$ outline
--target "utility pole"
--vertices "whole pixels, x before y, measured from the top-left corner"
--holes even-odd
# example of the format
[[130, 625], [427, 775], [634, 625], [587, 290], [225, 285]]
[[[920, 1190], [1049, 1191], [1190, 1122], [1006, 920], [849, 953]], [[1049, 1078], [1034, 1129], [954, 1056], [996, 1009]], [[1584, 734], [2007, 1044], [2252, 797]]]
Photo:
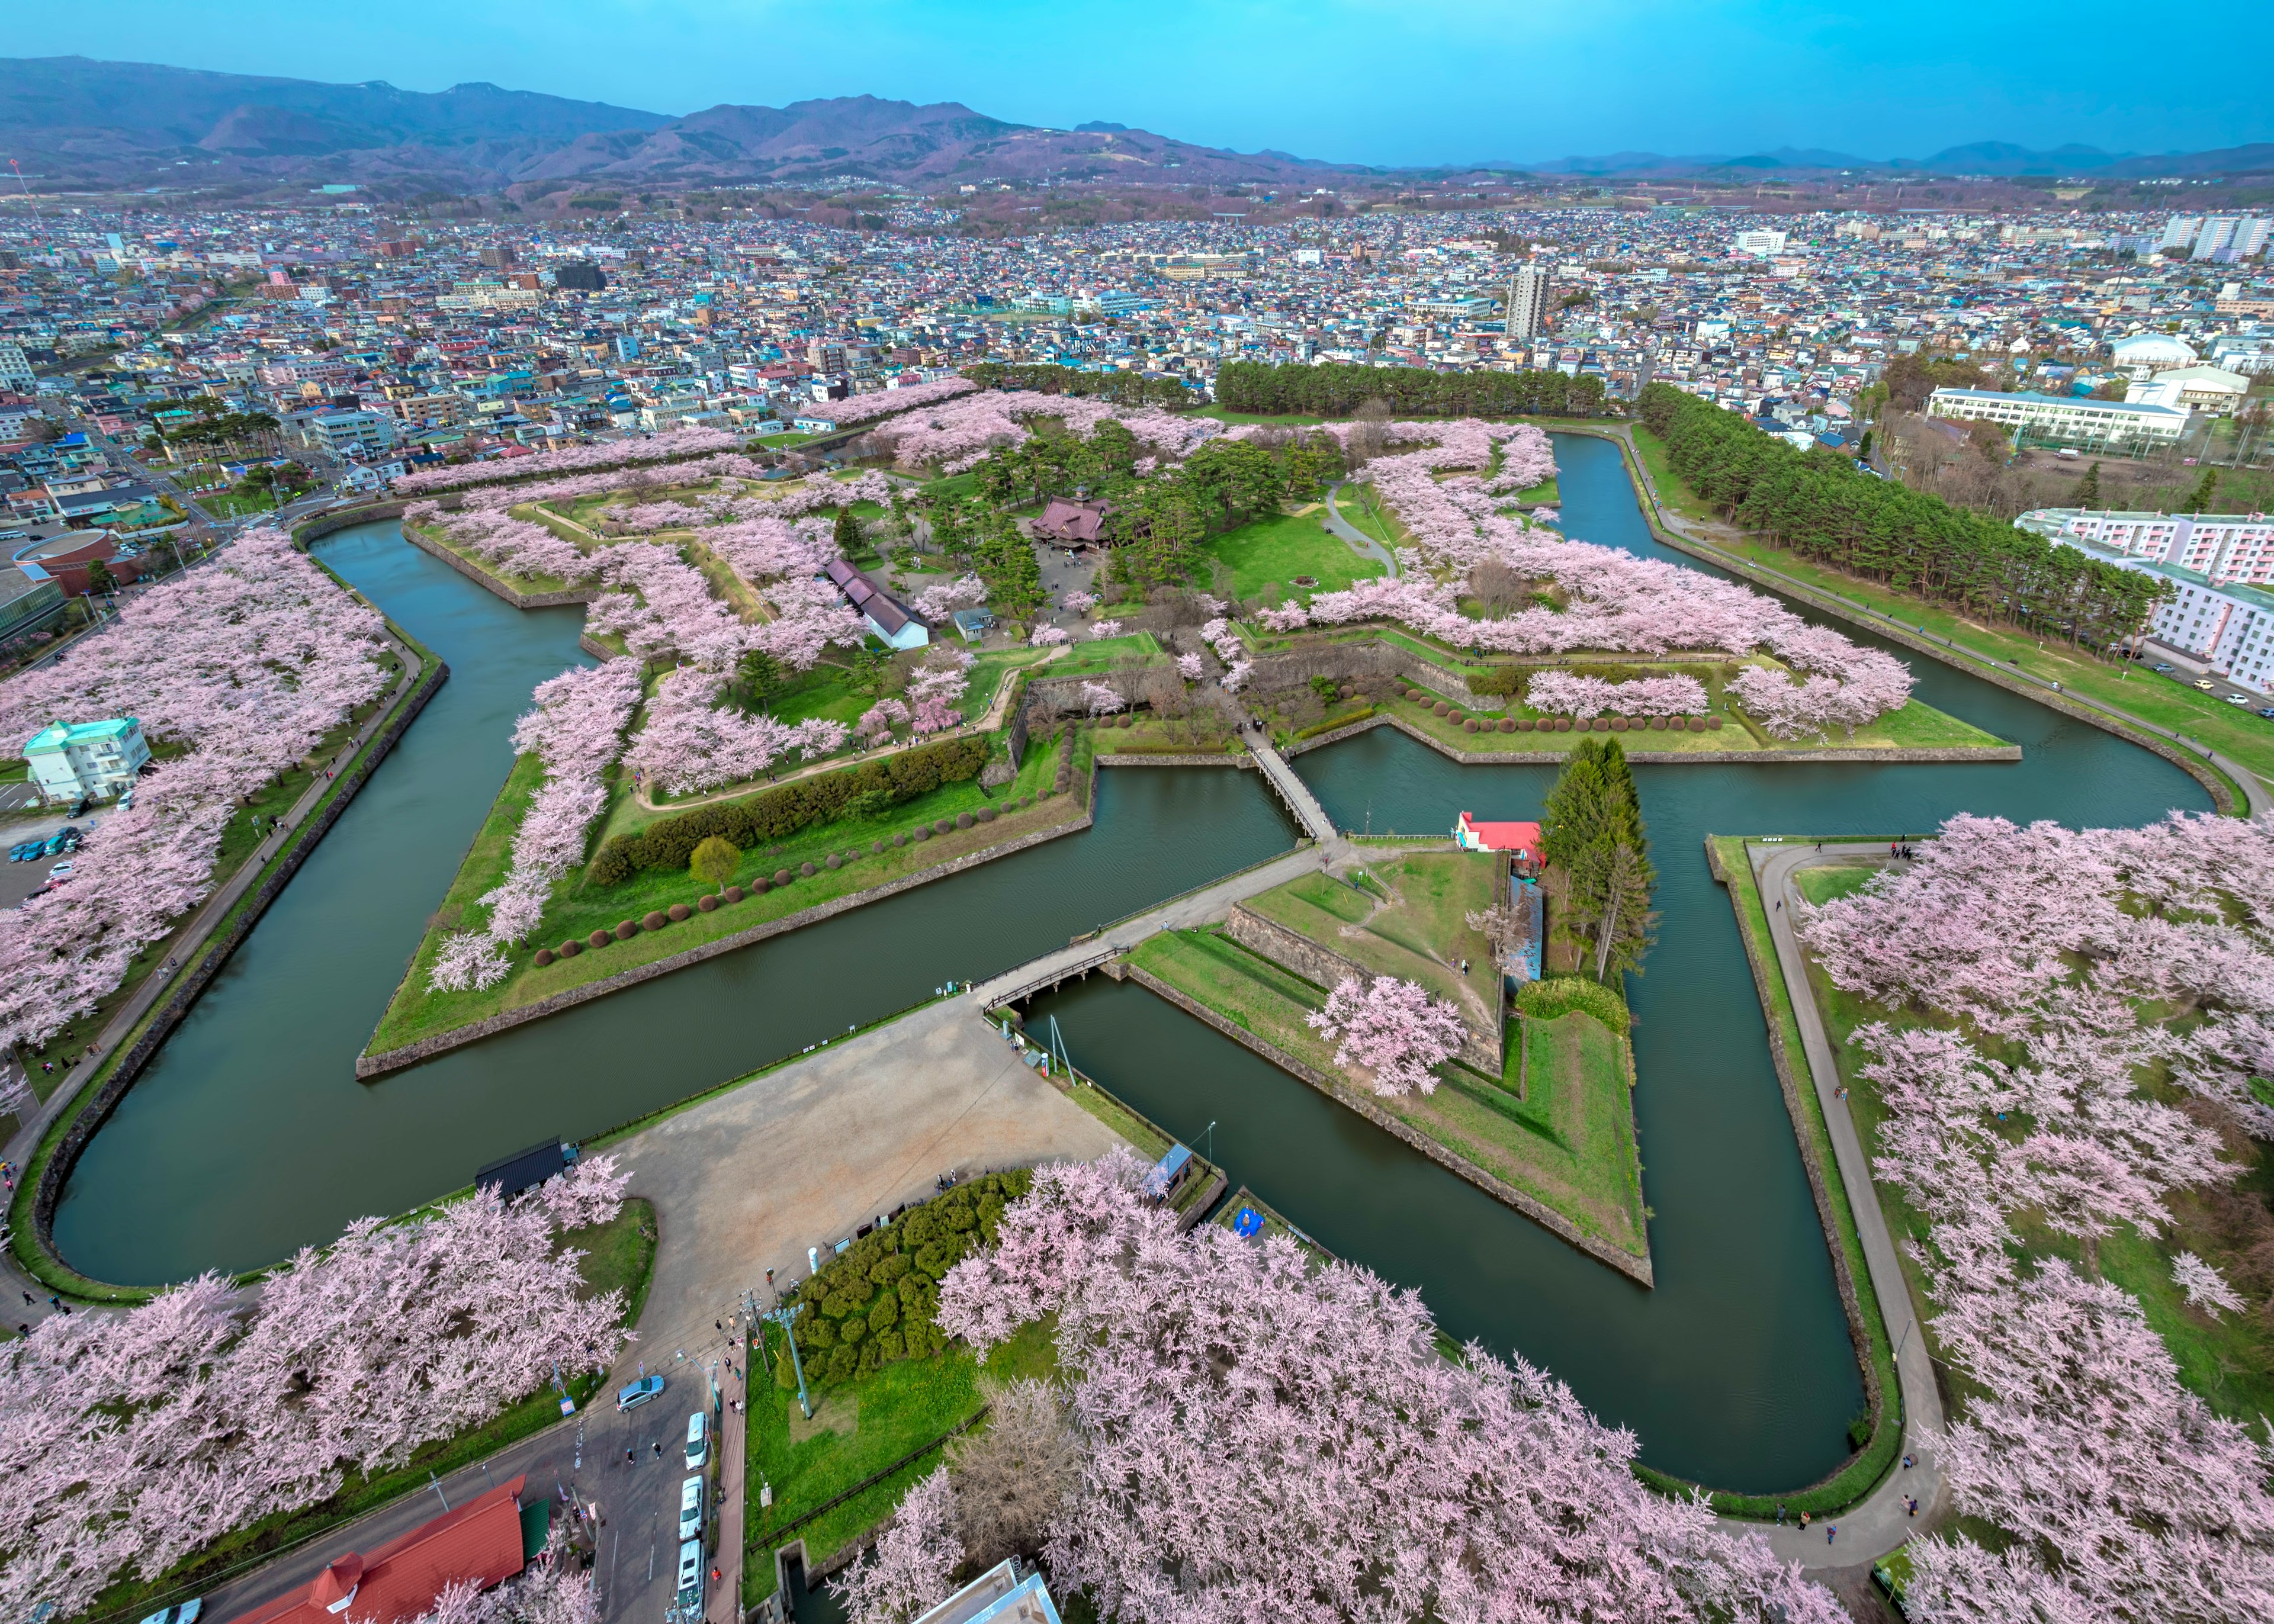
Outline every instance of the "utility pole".
[[802, 1367], [802, 1362], [794, 1336], [793, 1323], [804, 1304], [796, 1304], [772, 1311], [764, 1317], [767, 1320], [779, 1325], [784, 1329], [798, 1384], [800, 1403], [805, 1418], [810, 1421], [814, 1413]]

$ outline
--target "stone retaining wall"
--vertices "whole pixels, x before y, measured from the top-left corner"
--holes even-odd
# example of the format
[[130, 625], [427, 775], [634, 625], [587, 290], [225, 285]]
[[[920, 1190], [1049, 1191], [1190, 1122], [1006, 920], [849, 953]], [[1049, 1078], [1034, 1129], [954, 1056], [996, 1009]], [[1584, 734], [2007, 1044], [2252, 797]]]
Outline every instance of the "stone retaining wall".
[[[1710, 874], [1728, 893], [1764, 1018], [1773, 1064], [1830, 1255], [1855, 1356], [1859, 1366], [1877, 1431], [1886, 1401], [1872, 1357], [1857, 1291], [1839, 1230], [1826, 1173], [1807, 1127], [1796, 1066], [1806, 1063], [1788, 1051], [1768, 979], [1775, 967], [1763, 961], [1765, 950], [1748, 925], [1742, 899], [1709, 835], [1704, 843]], [[1867, 1190], [1864, 1199], [1877, 1199]]]
[[1257, 765], [1254, 756], [1243, 751], [1236, 756], [1227, 753], [1124, 752], [1095, 754], [1092, 759], [1096, 764], [1116, 766], [1219, 767], [1254, 771]]
[[[1226, 933], [1236, 942], [1263, 958], [1280, 964], [1314, 985], [1331, 989], [1344, 978], [1355, 978], [1364, 985], [1379, 974], [1258, 913], [1244, 903], [1234, 904], [1226, 920]], [[1504, 1035], [1481, 1030], [1470, 1011], [1457, 1004], [1465, 1033], [1459, 1058], [1491, 1077], [1501, 1077], [1504, 1067]]]
[[595, 586], [525, 593], [465, 557], [410, 527], [403, 532], [409, 542], [517, 608], [525, 609], [593, 603], [600, 595], [601, 588]]
[[63, 1189], [78, 1158], [149, 1062], [366, 781], [448, 676], [448, 667], [438, 659], [399, 703], [390, 722], [364, 748], [335, 793], [305, 824], [260, 884], [237, 906], [234, 922], [207, 942], [91, 1097], [64, 1129], [45, 1166], [33, 1201], [35, 1232], [41, 1249], [67, 1269], [53, 1247], [52, 1222]]
[[462, 1046], [756, 943], [830, 919], [842, 913], [1092, 826], [1094, 816], [1086, 810], [1077, 819], [922, 869], [882, 885], [857, 891], [561, 992], [518, 1009], [508, 1011], [395, 1049], [358, 1057], [356, 1077], [365, 1081], [418, 1063]]
[[1569, 1244], [1648, 1288], [1653, 1285], [1653, 1265], [1647, 1255], [1638, 1257], [1582, 1232], [1563, 1215], [1409, 1126], [1358, 1094], [1212, 1011], [1133, 964], [1126, 968], [1129, 978], [1373, 1123], [1441, 1165], [1515, 1209]]
[[[1786, 763], [1961, 763], [2015, 762], [2023, 758], [2020, 746], [1729, 751], [1658, 751], [1630, 748], [1623, 741], [1632, 734], [1605, 734], [1619, 738], [1629, 763], [1675, 765], [1689, 764], [1770, 765]], [[1570, 758], [1569, 750], [1465, 750], [1396, 716], [1376, 716], [1306, 743], [1305, 748], [1317, 748], [1379, 726], [1389, 726], [1453, 760], [1470, 764], [1559, 764]]]

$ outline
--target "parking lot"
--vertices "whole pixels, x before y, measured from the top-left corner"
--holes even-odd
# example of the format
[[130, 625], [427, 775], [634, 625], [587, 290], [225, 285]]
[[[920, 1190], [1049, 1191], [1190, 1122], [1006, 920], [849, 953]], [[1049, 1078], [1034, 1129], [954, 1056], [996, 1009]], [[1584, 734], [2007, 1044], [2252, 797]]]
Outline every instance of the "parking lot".
[[[48, 881], [50, 868], [65, 858], [60, 853], [23, 862], [0, 862], [0, 908], [14, 908]], [[49, 809], [31, 817], [22, 817], [0, 824], [0, 853], [21, 842], [50, 837], [67, 823], [74, 823], [83, 833], [94, 826], [95, 817], [67, 818], [62, 809]]]

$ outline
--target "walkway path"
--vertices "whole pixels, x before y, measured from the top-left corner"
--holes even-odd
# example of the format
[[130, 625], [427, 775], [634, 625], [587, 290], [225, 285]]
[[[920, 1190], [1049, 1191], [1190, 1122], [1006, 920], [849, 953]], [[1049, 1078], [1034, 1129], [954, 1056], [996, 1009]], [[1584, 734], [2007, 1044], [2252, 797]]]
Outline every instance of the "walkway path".
[[1807, 597], [1828, 598], [1854, 611], [1863, 622], [1883, 621], [1997, 671], [2000, 676], [2059, 694], [2067, 703], [2117, 718], [2131, 728], [2169, 741], [2195, 753], [2223, 772], [2241, 789], [2251, 817], [2274, 813], [2274, 793], [2255, 771], [2194, 738], [2037, 676], [2010, 662], [1928, 631], [1921, 623], [1903, 621], [1892, 613], [1728, 551], [1721, 543], [1701, 534], [1694, 522], [1669, 514], [1658, 492], [1653, 476], [1633, 444], [1630, 430], [1623, 425], [1615, 432], [1651, 501], [1657, 527], [1675, 534], [1732, 573], [1776, 583]]
[[1326, 524], [1329, 530], [1364, 556], [1383, 564], [1389, 576], [1396, 577], [1399, 573], [1395, 556], [1378, 541], [1349, 523], [1340, 514], [1336, 496], [1344, 482], [1337, 481], [1328, 487], [1325, 500]]
[[[1778, 1557], [1816, 1569], [1855, 1568], [1883, 1557], [1947, 1509], [1947, 1491], [1937, 1461], [1946, 1425], [1929, 1356], [1891, 1234], [1873, 1189], [1870, 1163], [1841, 1088], [1834, 1052], [1808, 981], [1805, 961], [1791, 925], [1799, 896], [1791, 877], [1800, 868], [1826, 864], [1884, 861], [1888, 854], [1880, 845], [1826, 844], [1819, 850], [1805, 845], [1748, 846], [1768, 917], [1772, 938], [1797, 1019], [1809, 1071], [1824, 1116], [1888, 1335], [1894, 1341], [1903, 1416], [1902, 1447], [1916, 1464], [1892, 1471], [1863, 1502], [1806, 1531], [1724, 1519], [1727, 1529], [1763, 1531]], [[1919, 1517], [1908, 1515], [1905, 1496], [1920, 1500]], [[1837, 1539], [1827, 1541], [1823, 1528], [1836, 1525]]]
[[1262, 733], [1250, 733], [1247, 746], [1260, 770], [1303, 827], [1305, 833], [1322, 848], [1332, 850], [1341, 845], [1339, 831], [1306, 783], [1291, 768]]
[[[381, 638], [403, 665], [394, 689], [276, 823], [257, 848], [194, 914], [168, 950], [168, 956], [117, 1011], [88, 1049], [7, 1144], [6, 1157], [24, 1169], [49, 1126], [63, 1115], [144, 1017], [169, 991], [179, 967], [202, 949], [239, 900], [263, 881], [274, 860], [332, 786], [332, 772], [344, 768], [391, 719], [418, 680], [422, 662], [417, 653], [382, 630]], [[21, 1275], [11, 1257], [0, 1252], [0, 1315], [28, 1291], [40, 1304], [36, 1318], [45, 1318], [48, 1290]]]

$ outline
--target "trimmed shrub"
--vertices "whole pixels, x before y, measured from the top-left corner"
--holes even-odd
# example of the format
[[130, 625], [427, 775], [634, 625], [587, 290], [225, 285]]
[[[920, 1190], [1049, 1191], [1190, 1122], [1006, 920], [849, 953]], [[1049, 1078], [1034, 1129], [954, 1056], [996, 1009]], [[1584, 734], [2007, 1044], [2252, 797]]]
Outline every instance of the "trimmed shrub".
[[842, 868], [842, 861], [837, 853], [832, 852], [825, 860], [825, 867], [830, 870], [833, 871]]
[[945, 834], [951, 831], [955, 825], [952, 820], [944, 817], [934, 821], [930, 827], [935, 834]]
[[912, 838], [919, 842], [928, 841], [931, 838], [932, 831], [930, 824], [920, 826], [913, 831]]
[[639, 932], [638, 923], [628, 919], [619, 922], [614, 930], [615, 938], [620, 941], [629, 939]]
[[1517, 731], [1525, 732], [1533, 731], [1538, 725], [1534, 718], [1517, 718], [1515, 725]]
[[1649, 726], [1654, 731], [1665, 731], [1668, 726], [1668, 719], [1663, 717], [1655, 717], [1651, 719]]
[[1517, 730], [1517, 722], [1513, 718], [1502, 717], [1497, 724], [1498, 731], [1503, 734], [1512, 733]]
[[540, 948], [534, 956], [533, 961], [538, 967], [544, 967], [549, 966], [555, 961], [555, 955], [550, 948]]
[[761, 876], [755, 878], [750, 888], [752, 895], [763, 895], [772, 889], [775, 882], [767, 876]]
[[697, 898], [697, 908], [703, 913], [715, 912], [719, 905], [719, 898], [716, 896], [707, 893]]
[[1572, 718], [1558, 718], [1553, 722], [1554, 729], [1559, 733], [1571, 731], [1573, 726]]
[[1723, 718], [1717, 714], [1706, 718], [1706, 725], [1707, 728], [1713, 730], [1720, 730], [1723, 726]]
[[886, 843], [884, 839], [878, 838], [872, 843], [872, 854], [881, 854], [887, 849]]
[[1464, 719], [1462, 726], [1465, 732], [1472, 734], [1477, 733], [1480, 730], [1480, 724], [1474, 718]]
[[1627, 718], [1621, 717], [1614, 717], [1610, 722], [1611, 731], [1622, 733], [1627, 731], [1631, 725]]
[[959, 812], [954, 820], [954, 827], [959, 830], [967, 830], [974, 826], [975, 819], [970, 812]]
[[1050, 798], [1059, 791], [1054, 787], [1047, 787], [1037, 793], [1036, 800], [1045, 801]]
[[1694, 733], [1705, 732], [1708, 726], [1707, 719], [1693, 716], [1688, 718], [1686, 725], [1688, 731]]
[[669, 922], [668, 918], [664, 913], [659, 910], [651, 910], [640, 921], [641, 928], [650, 932], [659, 930]]
[[908, 843], [909, 836], [904, 831], [894, 833], [892, 838], [892, 843], [894, 847], [904, 847]]
[[583, 946], [581, 939], [572, 937], [563, 941], [554, 950], [556, 958], [565, 959], [577, 956], [582, 951]]
[[979, 808], [975, 816], [979, 822], [989, 823], [994, 821], [998, 815], [997, 809], [990, 806]]
[[1134, 719], [1133, 713], [1124, 712], [1113, 724], [1117, 727], [1122, 729], [1127, 729], [1133, 726]]
[[682, 922], [691, 915], [692, 910], [685, 903], [674, 903], [667, 911], [669, 919], [674, 922]]
[[729, 885], [725, 894], [725, 901], [730, 904], [735, 904], [744, 899], [747, 893], [742, 885]]
[[1449, 703], [1442, 700], [1437, 702], [1433, 708], [1433, 713], [1436, 716], [1442, 718], [1448, 717], [1452, 710]]
[[1409, 688], [1404, 690], [1404, 696], [1410, 702], [1419, 703], [1424, 698], [1421, 690], [1412, 688]]
[[591, 932], [587, 939], [590, 945], [596, 949], [606, 946], [614, 937], [606, 929], [597, 929]]
[[814, 863], [809, 861], [801, 864], [798, 872], [801, 877], [812, 877], [817, 872], [817, 868]]

